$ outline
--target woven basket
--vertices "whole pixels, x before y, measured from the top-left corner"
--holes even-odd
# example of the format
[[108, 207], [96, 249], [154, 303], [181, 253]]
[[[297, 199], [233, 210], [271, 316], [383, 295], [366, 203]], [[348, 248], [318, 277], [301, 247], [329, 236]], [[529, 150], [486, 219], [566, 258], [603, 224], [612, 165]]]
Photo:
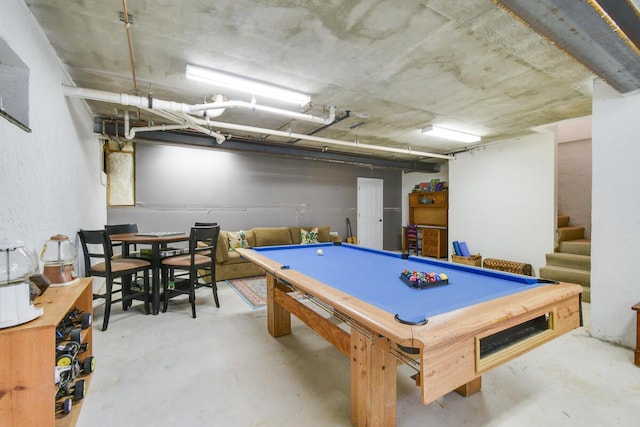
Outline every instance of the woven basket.
[[532, 265], [527, 263], [518, 262], [491, 258], [486, 258], [483, 263], [483, 268], [491, 269], [513, 273], [518, 274], [530, 276], [534, 276], [533, 271]]
[[469, 265], [474, 266], [481, 267], [482, 263], [482, 258], [480, 254], [471, 255], [470, 257], [465, 257], [451, 254], [452, 260], [452, 262], [456, 263]]

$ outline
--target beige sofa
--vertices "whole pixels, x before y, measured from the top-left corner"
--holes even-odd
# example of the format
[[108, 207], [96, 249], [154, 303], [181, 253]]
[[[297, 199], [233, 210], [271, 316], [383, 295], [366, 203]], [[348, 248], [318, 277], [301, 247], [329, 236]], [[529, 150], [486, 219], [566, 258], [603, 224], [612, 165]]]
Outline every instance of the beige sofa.
[[[336, 234], [332, 234], [328, 226], [322, 227], [257, 227], [244, 231], [248, 247], [254, 247], [298, 244], [302, 243], [302, 230], [309, 232], [314, 228], [318, 229], [317, 237], [319, 243], [341, 241], [341, 237]], [[216, 251], [216, 281], [255, 276], [265, 274], [264, 270], [241, 258], [235, 250], [230, 250], [230, 244], [229, 237], [232, 232], [221, 230]]]

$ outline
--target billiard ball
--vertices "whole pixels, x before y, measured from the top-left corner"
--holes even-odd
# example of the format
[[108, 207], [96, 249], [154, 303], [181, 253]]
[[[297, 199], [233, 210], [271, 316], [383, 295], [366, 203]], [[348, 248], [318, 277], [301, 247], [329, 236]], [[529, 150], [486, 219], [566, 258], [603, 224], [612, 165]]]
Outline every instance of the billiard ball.
[[323, 254], [323, 250], [322, 249], [318, 249], [317, 251], [317, 255], [320, 256], [324, 255]]

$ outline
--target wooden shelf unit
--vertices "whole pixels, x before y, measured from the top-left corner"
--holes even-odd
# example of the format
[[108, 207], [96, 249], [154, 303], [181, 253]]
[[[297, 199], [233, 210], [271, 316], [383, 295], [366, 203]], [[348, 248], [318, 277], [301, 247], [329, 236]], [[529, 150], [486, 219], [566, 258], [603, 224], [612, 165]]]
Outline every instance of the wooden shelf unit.
[[[428, 225], [443, 227], [448, 227], [448, 191], [441, 191], [439, 192], [410, 192], [408, 197], [409, 203], [409, 224]], [[432, 201], [431, 203], [422, 203], [423, 198]]]
[[[64, 415], [55, 413], [55, 397], [57, 389], [54, 378], [56, 359], [56, 327], [69, 311], [75, 307], [86, 312], [92, 312], [92, 278], [79, 278], [76, 283], [63, 287], [51, 287], [35, 301], [37, 307], [44, 307], [43, 315], [24, 324], [0, 330], [0, 426], [54, 426], [58, 427], [75, 425], [81, 408], [82, 400], [74, 401], [71, 413]], [[92, 326], [82, 331], [82, 340], [87, 346], [87, 350], [78, 356], [82, 360], [92, 355]], [[83, 378], [88, 386], [90, 375]]]
[[[408, 194], [409, 216], [409, 224], [415, 224], [419, 226], [420, 234], [420, 255], [440, 258], [444, 258], [448, 257], [448, 191], [440, 191], [438, 192], [413, 192]], [[407, 247], [406, 227], [403, 227], [403, 252]]]

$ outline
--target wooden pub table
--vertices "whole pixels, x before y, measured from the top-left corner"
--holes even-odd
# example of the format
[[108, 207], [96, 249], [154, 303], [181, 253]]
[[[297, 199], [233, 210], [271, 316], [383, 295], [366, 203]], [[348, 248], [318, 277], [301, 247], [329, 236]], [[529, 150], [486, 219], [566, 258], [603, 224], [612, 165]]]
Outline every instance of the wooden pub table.
[[[237, 249], [241, 256], [267, 271], [268, 331], [274, 337], [291, 334], [291, 312], [351, 359], [351, 422], [357, 426], [392, 426], [396, 424], [396, 377], [399, 360], [415, 369], [416, 385], [420, 387], [422, 403], [426, 404], [453, 390], [466, 396], [480, 390], [482, 374], [582, 325], [581, 287], [573, 284], [544, 281], [535, 278], [432, 259], [414, 257], [347, 244], [330, 243]], [[449, 279], [447, 284], [430, 283], [419, 289], [411, 287], [400, 277], [404, 269], [411, 271], [445, 273]], [[346, 322], [349, 328], [341, 328], [315, 310], [289, 295], [292, 290], [303, 292], [319, 307]]]
[[130, 245], [138, 244], [151, 246], [151, 257], [149, 258], [152, 268], [151, 288], [152, 290], [152, 311], [154, 315], [158, 315], [160, 302], [160, 286], [161, 266], [163, 257], [161, 249], [170, 243], [189, 241], [189, 234], [174, 232], [151, 232], [145, 233], [141, 232], [135, 233], [130, 233], [114, 234], [110, 236], [111, 242], [119, 242], [123, 243], [122, 252], [124, 258], [130, 255]]

